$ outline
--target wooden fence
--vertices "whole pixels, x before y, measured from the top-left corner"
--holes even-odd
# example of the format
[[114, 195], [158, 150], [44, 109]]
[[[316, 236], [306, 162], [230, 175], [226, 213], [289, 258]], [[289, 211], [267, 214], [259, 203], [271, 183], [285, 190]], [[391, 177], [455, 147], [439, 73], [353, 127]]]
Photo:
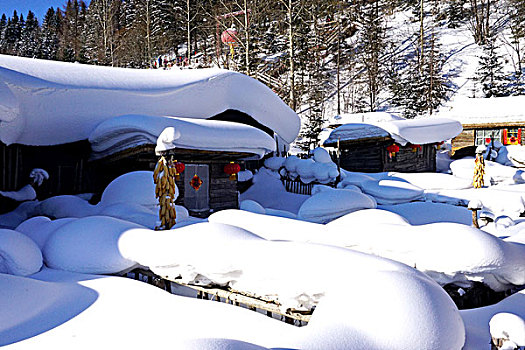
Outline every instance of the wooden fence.
[[307, 184], [305, 184], [298, 180], [293, 180], [285, 178], [282, 181], [284, 185], [287, 192], [306, 195], [311, 195], [314, 184], [313, 183]]

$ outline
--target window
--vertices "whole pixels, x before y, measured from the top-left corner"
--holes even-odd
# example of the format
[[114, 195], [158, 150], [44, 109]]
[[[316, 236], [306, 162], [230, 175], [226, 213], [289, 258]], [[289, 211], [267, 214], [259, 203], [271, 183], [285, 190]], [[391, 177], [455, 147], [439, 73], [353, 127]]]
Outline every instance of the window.
[[516, 145], [521, 144], [522, 132], [520, 128], [508, 128], [510, 129], [503, 130], [503, 144], [506, 145]]
[[[196, 211], [196, 212], [209, 210], [209, 166], [201, 164], [187, 164], [184, 173], [184, 206], [189, 210]], [[195, 189], [189, 184], [196, 175], [203, 182], [197, 190]]]
[[475, 144], [476, 146], [488, 144], [487, 139], [488, 141], [491, 137], [495, 140], [497, 140], [501, 141], [502, 131], [503, 130], [490, 129], [487, 129], [483, 130], [475, 130]]

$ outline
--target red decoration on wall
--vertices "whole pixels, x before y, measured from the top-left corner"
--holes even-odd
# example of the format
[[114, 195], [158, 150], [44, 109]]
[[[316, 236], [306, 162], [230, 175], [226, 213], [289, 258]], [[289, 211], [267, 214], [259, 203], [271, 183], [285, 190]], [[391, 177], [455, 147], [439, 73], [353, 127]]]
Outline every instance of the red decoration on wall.
[[491, 142], [491, 138], [485, 138], [485, 143], [487, 143], [487, 144]]
[[176, 162], [175, 165], [177, 175], [178, 174], [182, 173], [185, 169], [185, 164], [180, 162]]
[[232, 162], [230, 162], [230, 163], [224, 166], [224, 172], [230, 176], [230, 180], [234, 180], [236, 179], [236, 175], [241, 169], [240, 165], [236, 163]]
[[390, 158], [395, 157], [397, 152], [399, 152], [400, 149], [398, 145], [394, 144], [392, 144], [386, 148], [389, 153], [389, 156]]
[[412, 152], [422, 151], [420, 150], [422, 150], [422, 146], [418, 144], [411, 144], [410, 146], [412, 150]]
[[194, 176], [190, 181], [190, 186], [197, 191], [198, 191], [203, 183], [203, 182], [198, 175], [194, 175]]

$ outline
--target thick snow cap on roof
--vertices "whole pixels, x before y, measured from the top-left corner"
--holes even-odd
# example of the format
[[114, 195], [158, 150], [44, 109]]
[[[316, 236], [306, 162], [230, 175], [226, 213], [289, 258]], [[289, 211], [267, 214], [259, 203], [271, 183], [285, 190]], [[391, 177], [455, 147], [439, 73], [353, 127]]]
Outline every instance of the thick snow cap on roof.
[[464, 124], [512, 122], [525, 122], [525, 111], [523, 107], [525, 104], [525, 96], [509, 96], [507, 97], [479, 98], [458, 98], [454, 100], [447, 106], [441, 108], [437, 116], [457, 120]]
[[[188, 118], [164, 117], [137, 115], [126, 115], [108, 119], [98, 125], [89, 137], [92, 148], [92, 155], [94, 159], [101, 158], [128, 148], [144, 144], [157, 144], [157, 152], [175, 148], [193, 149], [213, 151], [228, 151], [249, 153], [262, 157], [267, 153], [274, 151], [276, 146], [274, 139], [263, 131], [251, 126], [232, 122], [212, 120], [200, 120]], [[163, 131], [169, 128], [172, 133]]]
[[[390, 119], [382, 114], [379, 122], [374, 119], [366, 118], [367, 122], [354, 122], [343, 125], [333, 130], [329, 137], [325, 142], [325, 145], [335, 144], [337, 140], [344, 141], [356, 140], [374, 137], [392, 137], [398, 144], [405, 145], [408, 143], [417, 144], [427, 144], [444, 141], [453, 138], [463, 131], [461, 123], [455, 120], [446, 118], [434, 118], [434, 117], [409, 120], [392, 115]], [[366, 117], [366, 113], [362, 114]]]
[[32, 145], [53, 145], [86, 139], [98, 124], [109, 118], [130, 114], [141, 114], [155, 116], [169, 115], [187, 118], [206, 119], [230, 109], [244, 112], [263, 125], [273, 130], [286, 142], [292, 143], [300, 130], [300, 118], [278, 96], [262, 83], [240, 73], [219, 69], [171, 70], [143, 70], [94, 66], [0, 55], [0, 140], [6, 144], [17, 143]]

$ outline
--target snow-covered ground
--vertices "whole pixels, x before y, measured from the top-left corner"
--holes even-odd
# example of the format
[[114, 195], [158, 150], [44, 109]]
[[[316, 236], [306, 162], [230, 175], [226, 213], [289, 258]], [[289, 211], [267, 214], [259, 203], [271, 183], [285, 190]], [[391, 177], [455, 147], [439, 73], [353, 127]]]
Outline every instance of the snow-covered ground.
[[[168, 231], [153, 231], [156, 205], [151, 172], [129, 173], [115, 180], [105, 191], [99, 205], [91, 205], [79, 196], [60, 196], [32, 204], [32, 212], [58, 218], [53, 221], [43, 216], [22, 219], [17, 228], [0, 230], [1, 288], [0, 342], [14, 348], [33, 348], [51, 344], [60, 348], [90, 348], [114, 344], [123, 347], [160, 346], [165, 338], [148, 335], [177, 332], [173, 344], [185, 349], [329, 348], [412, 349], [461, 349], [466, 339], [465, 349], [488, 349], [490, 316], [500, 312], [512, 312], [523, 319], [524, 301], [517, 294], [481, 313], [483, 317], [471, 317], [476, 310], [459, 312], [440, 285], [452, 282], [468, 285], [468, 281], [483, 281], [497, 291], [525, 284], [525, 239], [518, 223], [510, 219], [488, 225], [487, 232], [468, 226], [470, 212], [461, 206], [424, 201], [425, 188], [465, 188], [465, 182], [449, 174], [368, 174], [346, 173], [344, 188], [318, 187], [311, 196], [286, 193], [274, 170], [264, 168], [253, 177], [254, 185], [241, 196], [243, 207], [257, 211], [231, 210], [214, 213], [207, 222], [180, 214], [178, 226]], [[235, 289], [278, 300], [283, 308], [316, 309], [308, 326], [298, 328], [247, 310], [223, 304], [173, 295], [137, 281], [100, 275], [120, 273], [144, 265], [157, 274], [197, 285], [218, 284], [228, 285]], [[377, 193], [398, 203], [377, 206]], [[406, 203], [407, 193], [418, 193], [418, 200]], [[128, 331], [140, 328], [143, 338]], [[304, 216], [305, 212], [319, 212], [319, 216]]]

